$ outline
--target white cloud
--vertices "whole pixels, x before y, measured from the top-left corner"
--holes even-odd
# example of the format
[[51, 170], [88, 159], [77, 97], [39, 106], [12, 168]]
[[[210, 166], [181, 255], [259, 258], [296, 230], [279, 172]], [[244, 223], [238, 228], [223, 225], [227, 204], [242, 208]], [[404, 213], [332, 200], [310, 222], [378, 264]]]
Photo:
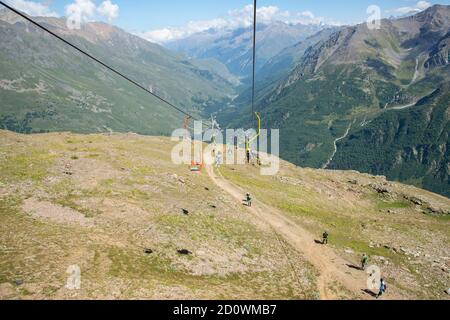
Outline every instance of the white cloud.
[[103, 17], [111, 21], [119, 16], [119, 6], [113, 3], [109, 0], [103, 1], [100, 6], [97, 7], [95, 3], [91, 0], [76, 0], [70, 4], [65, 7], [65, 12], [66, 16], [71, 18], [76, 19], [83, 23], [94, 20], [97, 18]]
[[7, 0], [6, 3], [23, 12], [31, 16], [37, 16], [54, 17], [58, 17], [58, 14], [50, 10], [48, 6], [39, 2], [22, 0]]
[[96, 5], [90, 0], [75, 0], [75, 2], [70, 4], [65, 7], [65, 12], [66, 16], [71, 17], [74, 19], [78, 19], [81, 23], [84, 23], [89, 21], [93, 19], [94, 16], [96, 11]]
[[173, 40], [180, 39], [187, 37], [195, 33], [205, 31], [211, 29], [221, 29], [231, 27], [228, 21], [224, 19], [219, 18], [217, 19], [208, 20], [200, 21], [193, 21], [189, 22], [186, 26], [180, 27], [168, 27], [156, 30], [154, 30], [142, 33], [137, 33], [137, 35], [149, 41], [157, 43], [162, 43]]
[[307, 11], [298, 12], [287, 22], [294, 24], [302, 24], [309, 25], [314, 24], [312, 25], [326, 24], [324, 23], [331, 24], [337, 24], [330, 20], [326, 22], [326, 19], [322, 17], [316, 17], [311, 11], [307, 10]]
[[426, 1], [419, 1], [416, 5], [416, 7], [420, 10], [425, 10], [432, 6], [431, 3], [430, 3]]
[[[151, 42], [162, 43], [179, 39], [185, 38], [193, 34], [211, 29], [233, 29], [241, 27], [250, 27], [253, 23], [253, 5], [248, 5], [240, 9], [229, 11], [226, 17], [209, 20], [199, 21], [190, 21], [187, 25], [179, 27], [169, 27], [136, 34]], [[287, 23], [298, 24], [298, 23], [307, 24], [321, 24], [325, 23], [332, 24], [338, 24], [321, 17], [315, 17], [311, 11], [307, 11], [295, 13], [287, 11], [281, 11], [277, 6], [266, 6], [257, 8], [257, 19], [259, 23], [269, 23], [275, 21], [283, 21]]]
[[167, 28], [160, 29], [146, 32], [142, 33], [137, 33], [137, 35], [149, 41], [156, 43], [162, 43], [173, 40], [183, 38], [189, 35], [189, 33], [178, 28], [167, 27]]
[[305, 17], [312, 19], [316, 18], [315, 17], [314, 14], [310, 11], [303, 11], [305, 12], [301, 12], [300, 14]]
[[[279, 8], [274, 6], [267, 6], [269, 7], [265, 7], [259, 8], [257, 10], [257, 16], [259, 21], [264, 22], [270, 22], [276, 18], [278, 13], [279, 13]], [[250, 20], [253, 21], [253, 10], [251, 14], [250, 16]], [[249, 6], [251, 7], [252, 10], [253, 6]]]
[[103, 16], [107, 18], [110, 21], [118, 17], [119, 13], [119, 6], [115, 4], [114, 4], [109, 0], [105, 0], [97, 9], [98, 13]]
[[288, 11], [284, 11], [279, 14], [284, 18], [288, 18], [290, 16], [290, 12]]
[[[243, 8], [236, 10], [232, 10], [228, 12], [228, 20], [230, 27], [237, 26], [237, 27], [241, 26], [246, 27], [253, 25], [253, 5], [248, 5]], [[279, 8], [275, 6], [268, 6], [264, 7], [257, 8], [257, 18], [258, 22], [269, 23], [274, 20], [277, 16], [281, 16], [286, 15], [286, 11], [280, 14], [279, 14]]]
[[386, 11], [389, 13], [404, 15], [406, 14], [417, 13], [427, 9], [428, 8], [432, 6], [430, 2], [424, 1], [419, 1], [413, 6], [408, 6], [402, 7]]

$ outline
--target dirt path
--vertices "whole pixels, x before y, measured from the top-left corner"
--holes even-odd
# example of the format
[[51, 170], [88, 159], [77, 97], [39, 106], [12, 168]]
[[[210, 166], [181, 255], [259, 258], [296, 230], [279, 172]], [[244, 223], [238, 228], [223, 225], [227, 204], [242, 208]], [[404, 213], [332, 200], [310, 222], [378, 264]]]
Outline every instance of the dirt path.
[[[316, 238], [303, 228], [284, 215], [275, 208], [268, 206], [260, 201], [256, 200], [248, 210], [273, 228], [273, 230], [294, 248], [303, 254], [306, 259], [316, 267], [320, 274], [317, 280], [320, 298], [326, 300], [338, 299], [338, 297], [332, 288], [336, 289], [336, 283], [340, 285], [353, 294], [357, 299], [371, 299], [370, 295], [364, 292], [367, 286], [367, 275], [363, 272], [349, 267], [352, 263], [343, 259], [339, 256], [329, 247], [321, 245], [316, 243]], [[219, 171], [217, 175], [212, 166], [207, 166], [206, 169], [208, 174], [214, 183], [241, 203], [246, 192], [239, 187], [226, 180]]]
[[416, 105], [418, 101], [416, 101], [411, 103], [410, 103], [406, 105], [398, 106], [387, 109], [387, 111], [394, 110], [402, 110], [412, 107]]

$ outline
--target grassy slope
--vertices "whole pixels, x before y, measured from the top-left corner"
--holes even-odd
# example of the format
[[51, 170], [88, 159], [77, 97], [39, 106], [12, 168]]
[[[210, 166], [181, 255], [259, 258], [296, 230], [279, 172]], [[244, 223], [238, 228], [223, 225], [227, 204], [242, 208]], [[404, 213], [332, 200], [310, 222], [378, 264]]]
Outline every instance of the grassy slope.
[[[27, 136], [0, 132], [0, 258], [0, 298], [214, 298], [297, 299], [317, 297], [314, 269], [296, 252], [284, 243], [280, 243], [268, 227], [255, 220], [242, 207], [212, 184], [205, 174], [191, 175], [186, 167], [171, 164], [169, 156], [173, 143], [164, 138], [143, 137], [132, 135], [98, 135], [50, 134]], [[261, 177], [257, 168], [227, 167], [221, 169], [225, 177], [248, 190], [258, 199], [277, 208], [319, 237], [325, 228], [330, 231], [332, 248], [356, 264], [362, 251], [371, 254], [371, 262], [382, 267], [383, 275], [397, 287], [404, 288], [404, 297], [427, 298], [443, 298], [448, 273], [449, 215], [429, 215], [429, 207], [450, 211], [449, 200], [425, 191], [353, 172], [339, 172], [302, 169], [283, 162], [280, 174], [274, 177]], [[83, 215], [92, 227], [84, 227], [72, 221], [59, 222], [32, 216], [25, 205], [30, 202], [41, 209], [43, 203], [57, 214], [69, 208]], [[82, 271], [82, 291], [68, 291], [65, 287], [67, 266], [78, 264]], [[373, 186], [381, 186], [390, 190], [389, 196], [379, 196]], [[175, 251], [182, 248], [190, 249], [194, 254], [189, 257], [179, 256]], [[424, 205], [417, 206], [407, 199], [420, 198]], [[143, 248], [153, 248], [153, 255], [144, 255]], [[24, 285], [14, 285], [15, 280], [24, 280]], [[190, 211], [189, 217], [182, 214], [182, 208]], [[350, 247], [355, 253], [345, 253]]]
[[[2, 41], [0, 52], [0, 101], [0, 128], [23, 132], [69, 131], [83, 133], [115, 131], [157, 135], [168, 135], [174, 129], [181, 125], [183, 116], [151, 96], [72, 50], [57, 40], [30, 27], [28, 33], [24, 24], [11, 25], [0, 20], [0, 37]], [[137, 82], [183, 109], [194, 113], [198, 113], [226, 100], [233, 92], [233, 86], [207, 67], [199, 69], [181, 56], [115, 28], [101, 24], [90, 24], [86, 28], [95, 28], [84, 35], [83, 31], [64, 36], [83, 49], [127, 75]], [[107, 38], [102, 38], [97, 32], [103, 28], [112, 33]], [[39, 83], [45, 89], [38, 92], [34, 90]], [[12, 81], [19, 81], [9, 86], [3, 84]], [[58, 29], [58, 33], [66, 33], [66, 29]]]
[[[341, 255], [358, 265], [362, 252], [370, 254], [372, 264], [382, 267], [382, 274], [388, 281], [403, 289], [405, 297], [416, 298], [444, 298], [448, 278], [450, 233], [449, 223], [450, 201], [446, 198], [425, 191], [395, 183], [387, 182], [383, 179], [348, 171], [346, 172], [303, 169], [284, 163], [278, 176], [270, 177], [261, 177], [257, 168], [250, 169], [243, 167], [226, 167], [221, 170], [224, 176], [229, 180], [249, 191], [258, 199], [281, 210], [288, 216], [320, 238], [323, 231], [328, 230], [331, 235], [330, 240], [331, 245]], [[417, 206], [406, 198], [413, 199], [420, 198], [429, 203], [439, 204], [447, 211], [447, 215], [434, 216], [427, 213], [427, 205]], [[391, 191], [386, 197], [375, 192], [375, 186], [382, 186]]]
[[[252, 220], [250, 215], [229, 197], [220, 193], [205, 174], [191, 175], [187, 167], [173, 165], [170, 160], [170, 151], [173, 145], [168, 139], [123, 135], [101, 135], [49, 134], [25, 136], [0, 131], [0, 298], [52, 299], [63, 298], [127, 298], [293, 299], [316, 298], [315, 271], [299, 254], [277, 239], [268, 227]], [[63, 214], [67, 209], [80, 213], [91, 227], [84, 227], [73, 221], [54, 221], [33, 216], [25, 208], [28, 203], [37, 208], [48, 207], [49, 212]], [[68, 265], [80, 265], [82, 274], [82, 291], [72, 291], [65, 289]], [[188, 249], [194, 253], [189, 257], [177, 255], [177, 249]], [[150, 255], [144, 254], [144, 248], [151, 248], [155, 252]], [[189, 217], [182, 214], [182, 208], [190, 211]], [[19, 286], [13, 284], [17, 279], [25, 282]], [[297, 273], [301, 282], [295, 281]]]

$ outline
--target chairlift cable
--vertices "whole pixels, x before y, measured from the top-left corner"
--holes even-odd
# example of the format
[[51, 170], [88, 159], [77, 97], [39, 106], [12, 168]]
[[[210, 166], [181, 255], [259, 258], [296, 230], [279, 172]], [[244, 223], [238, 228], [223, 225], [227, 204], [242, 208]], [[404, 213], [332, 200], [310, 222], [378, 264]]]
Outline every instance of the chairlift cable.
[[255, 85], [256, 55], [256, 41], [257, 11], [257, 0], [254, 0], [254, 5], [253, 7], [254, 11], [253, 32], [253, 60], [252, 65], [253, 63], [252, 76], [252, 117], [254, 117], [255, 107]]
[[93, 56], [52, 31], [47, 28], [34, 20], [30, 17], [23, 13], [8, 5], [4, 2], [0, 0], [0, 4], [7, 8], [44, 31], [55, 37], [64, 43], [96, 62], [112, 72], [138, 87], [159, 100], [174, 109], [185, 115], [190, 117], [195, 120], [195, 118], [185, 111], [171, 103], [165, 99], [154, 93], [140, 84], [133, 80], [129, 77], [123, 74], [99, 59]]

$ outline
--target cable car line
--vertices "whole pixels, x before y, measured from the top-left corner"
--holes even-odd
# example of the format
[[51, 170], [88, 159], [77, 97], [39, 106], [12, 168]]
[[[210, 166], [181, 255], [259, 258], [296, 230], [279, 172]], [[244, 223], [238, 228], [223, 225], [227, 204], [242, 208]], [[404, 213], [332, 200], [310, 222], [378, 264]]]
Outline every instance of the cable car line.
[[151, 95], [172, 108], [185, 115], [190, 117], [195, 120], [198, 120], [187, 112], [176, 106], [165, 99], [154, 93], [142, 85], [123, 74], [99, 59], [93, 56], [70, 42], [47, 28], [34, 20], [28, 16], [12, 7], [0, 0], [0, 4], [7, 8], [16, 14], [20, 16], [34, 25], [58, 39], [69, 46], [96, 62], [112, 72], [117, 75], [143, 90], [147, 93]]
[[257, 0], [254, 0], [254, 8], [253, 6], [254, 11], [253, 32], [253, 61], [252, 82], [252, 117], [254, 116], [255, 108], [255, 80], [256, 60], [256, 35], [257, 15]]

